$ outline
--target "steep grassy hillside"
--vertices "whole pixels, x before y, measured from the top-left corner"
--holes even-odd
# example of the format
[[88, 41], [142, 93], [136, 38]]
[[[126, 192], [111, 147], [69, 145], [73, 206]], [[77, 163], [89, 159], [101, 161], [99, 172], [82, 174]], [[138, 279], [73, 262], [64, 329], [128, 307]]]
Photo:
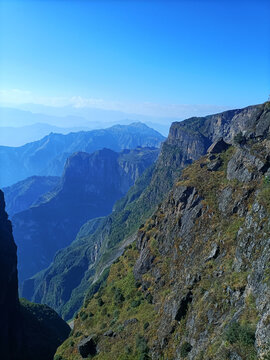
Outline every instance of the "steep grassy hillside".
[[185, 169], [165, 200], [139, 230], [135, 241], [111, 267], [106, 281], [95, 295], [91, 293], [76, 318], [72, 335], [58, 350], [56, 358], [66, 360], [83, 358], [86, 353], [96, 359], [194, 359], [198, 360], [223, 359], [240, 359], [244, 360], [268, 359], [270, 355], [270, 328], [269, 324], [270, 304], [269, 264], [270, 250], [269, 236], [270, 170], [270, 105], [266, 103], [260, 117], [253, 122], [255, 126], [245, 133], [234, 137], [234, 146], [214, 146], [209, 154]]
[[136, 246], [132, 245], [116, 263], [112, 265], [106, 284], [97, 294], [88, 299], [75, 320], [73, 335], [57, 350], [63, 359], [80, 359], [80, 343], [85, 336], [95, 334], [96, 359], [233, 359], [266, 359], [270, 352], [270, 329], [268, 321], [269, 313], [270, 288], [268, 279], [269, 265], [269, 179], [265, 160], [269, 157], [270, 141], [266, 140], [262, 143], [253, 143], [250, 148], [231, 148], [221, 155], [205, 157], [185, 170], [180, 180], [174, 187], [166, 200], [138, 232]]

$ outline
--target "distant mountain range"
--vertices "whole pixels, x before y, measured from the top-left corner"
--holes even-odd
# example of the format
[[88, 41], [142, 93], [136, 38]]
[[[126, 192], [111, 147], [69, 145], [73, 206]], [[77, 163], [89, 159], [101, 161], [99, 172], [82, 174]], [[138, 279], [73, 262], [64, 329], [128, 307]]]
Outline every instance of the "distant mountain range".
[[[40, 107], [32, 109], [30, 105], [30, 112], [27, 106], [27, 110], [4, 107], [0, 107], [0, 146], [21, 146], [34, 141], [39, 140], [52, 132], [56, 133], [65, 134], [70, 132], [85, 131], [108, 128], [117, 125], [128, 125], [132, 123], [140, 121], [152, 128], [167, 136], [170, 124], [175, 119], [160, 119], [139, 115], [126, 114], [121, 112], [96, 109], [76, 109], [68, 107], [62, 108]], [[38, 108], [40, 112], [37, 112]]]
[[[91, 154], [80, 152], [74, 154], [68, 158], [63, 175], [57, 187], [36, 201], [35, 205], [22, 212], [17, 213], [12, 217], [14, 237], [18, 247], [18, 267], [20, 280], [30, 277], [50, 264], [57, 250], [66, 246], [74, 239], [81, 226], [89, 219], [106, 215], [110, 213], [116, 200], [120, 199], [129, 189], [140, 175], [156, 160], [160, 149], [154, 148], [139, 148], [132, 150], [123, 150], [119, 154], [109, 149], [103, 149]], [[48, 186], [49, 179], [39, 178], [36, 185], [40, 187], [40, 193], [44, 190], [44, 186]], [[13, 196], [16, 200], [16, 189], [21, 190], [21, 183], [13, 186]], [[12, 196], [7, 196], [7, 204], [10, 198], [12, 208]], [[27, 179], [23, 184], [29, 183], [32, 179]], [[59, 181], [55, 178], [54, 185]]]
[[44, 123], [38, 123], [19, 127], [0, 127], [0, 146], [12, 146], [16, 147], [25, 145], [27, 143], [35, 141], [40, 139], [51, 133], [67, 134], [71, 132], [87, 131], [94, 129], [86, 126], [65, 128], [63, 127], [59, 127]]
[[38, 141], [32, 142], [20, 147], [10, 147], [0, 146], [0, 187], [9, 186], [28, 177], [36, 175], [41, 176], [57, 176], [61, 175], [67, 158], [76, 151], [84, 151], [90, 153], [105, 147], [118, 151], [125, 149], [135, 148], [139, 146], [159, 147], [164, 138], [161, 134], [142, 123], [135, 123], [128, 125], [116, 125], [110, 128], [106, 129], [76, 132], [65, 135], [52, 133]]
[[90, 123], [86, 119], [81, 116], [71, 115], [67, 115], [59, 116], [50, 114], [40, 113], [34, 113], [30, 111], [13, 108], [5, 107], [0, 106], [0, 127], [20, 127], [32, 125], [38, 123], [48, 124], [52, 126], [61, 127], [88, 126], [86, 125]]

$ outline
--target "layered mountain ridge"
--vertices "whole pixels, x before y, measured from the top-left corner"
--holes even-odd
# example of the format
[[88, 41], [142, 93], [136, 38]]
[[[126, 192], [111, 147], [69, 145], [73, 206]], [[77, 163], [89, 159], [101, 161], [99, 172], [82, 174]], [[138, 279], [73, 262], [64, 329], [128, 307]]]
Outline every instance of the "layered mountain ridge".
[[52, 133], [37, 141], [18, 147], [14, 147], [0, 146], [0, 187], [9, 186], [15, 183], [31, 176], [61, 176], [67, 158], [76, 152], [81, 151], [91, 153], [106, 147], [118, 152], [124, 149], [132, 149], [138, 146], [151, 147], [159, 147], [161, 143], [165, 138], [156, 131], [141, 123], [135, 123], [128, 125], [116, 125], [110, 128], [98, 130], [76, 132], [65, 135]]
[[60, 181], [60, 177], [55, 177], [47, 176], [49, 177], [41, 176], [32, 176], [13, 185], [2, 189], [5, 195], [6, 210], [10, 217], [11, 217], [15, 214], [25, 210], [29, 208], [39, 202], [40, 198], [45, 194], [52, 191], [53, 189], [57, 187]]
[[[158, 204], [163, 201], [174, 182], [181, 174], [182, 169], [205, 154], [209, 146], [222, 135], [227, 142], [232, 143], [234, 137], [241, 132], [248, 138], [262, 136], [267, 129], [268, 119], [267, 105], [263, 104], [199, 118], [192, 118], [179, 123], [173, 123], [167, 140], [163, 143], [160, 155], [154, 167], [147, 172], [124, 197], [115, 205], [113, 213], [108, 217], [101, 219], [93, 226], [93, 222], [86, 224], [78, 235], [76, 241], [66, 248], [58, 253], [52, 265], [45, 271], [37, 275], [31, 281], [31, 286], [25, 287], [25, 296], [33, 300], [47, 303], [58, 311], [67, 319], [71, 318], [82, 302], [83, 298], [88, 291], [91, 295], [100, 285], [100, 276], [106, 277], [106, 269], [124, 250], [125, 246], [132, 242], [139, 226], [151, 215]], [[76, 282], [72, 283], [73, 274], [76, 274]], [[66, 264], [64, 272], [62, 264]]]

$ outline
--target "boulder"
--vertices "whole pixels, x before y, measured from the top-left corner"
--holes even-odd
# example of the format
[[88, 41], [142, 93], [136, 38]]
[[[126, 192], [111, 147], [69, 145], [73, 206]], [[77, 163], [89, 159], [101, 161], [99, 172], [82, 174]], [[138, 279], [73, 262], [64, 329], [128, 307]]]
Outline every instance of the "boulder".
[[112, 337], [114, 336], [114, 333], [111, 329], [107, 331], [103, 334], [103, 336]]
[[227, 143], [222, 139], [224, 138], [220, 138], [216, 141], [208, 148], [207, 153], [210, 154], [217, 154], [227, 150], [230, 146], [231, 145]]
[[138, 321], [138, 319], [134, 318], [130, 318], [132, 319], [125, 320], [123, 324], [124, 327], [128, 326], [128, 325], [137, 323]]
[[210, 171], [217, 171], [220, 167], [222, 164], [222, 163], [221, 159], [217, 159], [214, 161], [210, 162], [207, 166], [207, 170]]
[[96, 355], [97, 351], [95, 337], [95, 335], [90, 335], [79, 342], [78, 346], [78, 350], [82, 358], [86, 358], [90, 355]]
[[220, 252], [220, 248], [219, 247], [215, 242], [212, 247], [212, 249], [210, 253], [206, 259], [205, 258], [205, 262], [207, 262], [213, 259], [216, 259], [218, 256]]

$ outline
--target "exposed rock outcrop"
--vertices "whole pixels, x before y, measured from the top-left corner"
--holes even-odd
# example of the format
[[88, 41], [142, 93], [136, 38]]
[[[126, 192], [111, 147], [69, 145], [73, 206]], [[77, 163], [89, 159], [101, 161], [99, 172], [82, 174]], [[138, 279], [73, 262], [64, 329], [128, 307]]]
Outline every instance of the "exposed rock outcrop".
[[93, 356], [96, 355], [97, 351], [95, 340], [95, 335], [91, 335], [86, 338], [82, 339], [78, 345], [78, 350], [82, 358], [89, 358], [89, 356]]
[[218, 154], [222, 152], [227, 150], [228, 149], [230, 145], [226, 143], [223, 139], [224, 138], [221, 138], [217, 140], [208, 148], [207, 153], [212, 154]]

